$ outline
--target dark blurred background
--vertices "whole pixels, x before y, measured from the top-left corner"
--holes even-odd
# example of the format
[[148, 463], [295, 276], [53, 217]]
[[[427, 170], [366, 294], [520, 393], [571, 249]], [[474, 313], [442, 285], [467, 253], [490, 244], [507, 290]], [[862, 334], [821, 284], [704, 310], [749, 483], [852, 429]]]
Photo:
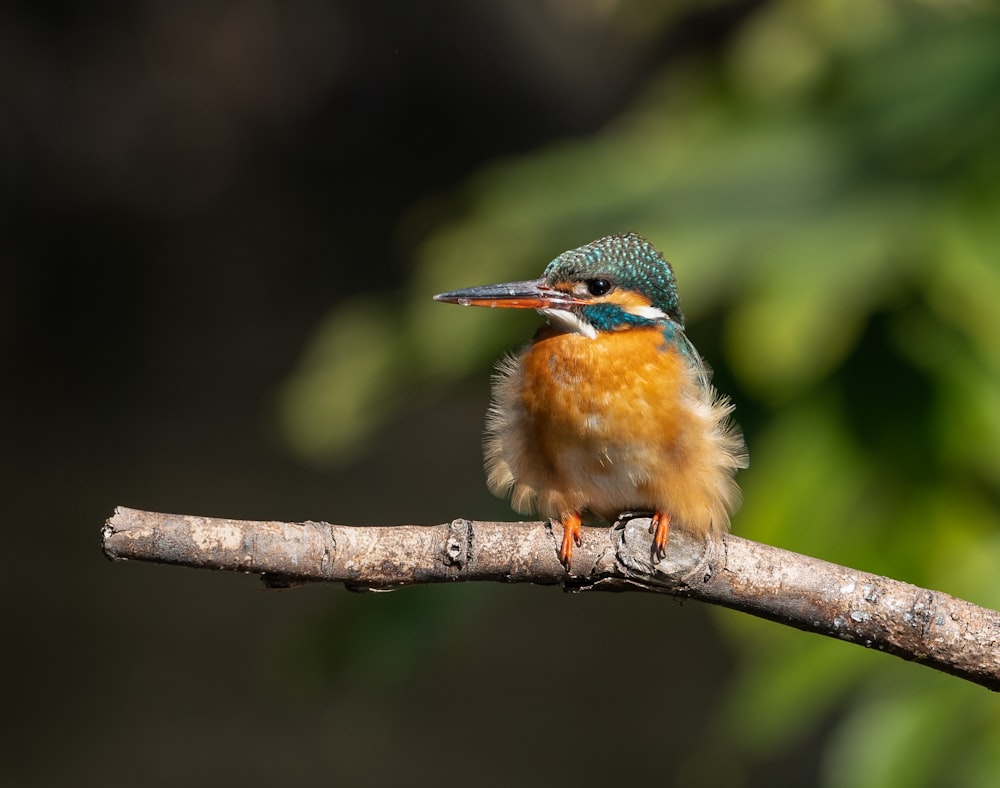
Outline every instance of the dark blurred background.
[[2, 481], [8, 513], [3, 673], [6, 716], [0, 777], [8, 785], [464, 784], [653, 782], [680, 785], [991, 785], [1000, 766], [1000, 713], [986, 691], [887, 657], [728, 613], [635, 594], [567, 596], [547, 587], [447, 587], [361, 595], [330, 586], [266, 593], [255, 578], [104, 561], [99, 530], [114, 506], [243, 518], [382, 524], [514, 516], [485, 490], [478, 446], [492, 360], [528, 337], [537, 318], [463, 311], [429, 302], [434, 291], [535, 275], [555, 254], [610, 232], [642, 231], [674, 262], [694, 339], [735, 401], [751, 450], [739, 534], [1000, 606], [1000, 330], [995, 303], [1000, 291], [1000, 62], [997, 13], [990, 3], [598, 2], [177, 2], [6, 4], [0, 11], [0, 307]]

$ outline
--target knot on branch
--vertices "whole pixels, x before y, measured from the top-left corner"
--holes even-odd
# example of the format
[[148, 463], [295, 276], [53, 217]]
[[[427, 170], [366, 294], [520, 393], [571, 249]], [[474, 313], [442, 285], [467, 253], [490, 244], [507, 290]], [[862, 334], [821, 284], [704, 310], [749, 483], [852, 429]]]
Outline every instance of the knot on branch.
[[700, 587], [708, 583], [712, 577], [725, 563], [725, 541], [710, 536], [701, 538], [678, 529], [671, 533], [666, 556], [660, 560], [654, 557], [649, 518], [634, 518], [617, 528], [616, 551], [617, 558], [629, 578], [644, 587], [684, 594], [686, 590]]
[[458, 518], [449, 523], [448, 535], [444, 547], [444, 563], [448, 566], [453, 566], [460, 570], [466, 566], [470, 558], [473, 533], [471, 520]]

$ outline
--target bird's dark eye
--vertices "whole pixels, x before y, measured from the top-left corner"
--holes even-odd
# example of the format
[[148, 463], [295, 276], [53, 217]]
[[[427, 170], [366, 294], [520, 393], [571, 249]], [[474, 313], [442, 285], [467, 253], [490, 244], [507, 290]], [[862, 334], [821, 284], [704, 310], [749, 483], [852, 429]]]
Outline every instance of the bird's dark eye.
[[612, 284], [609, 280], [600, 278], [586, 280], [587, 289], [589, 293], [594, 296], [601, 296], [607, 294], [612, 288]]

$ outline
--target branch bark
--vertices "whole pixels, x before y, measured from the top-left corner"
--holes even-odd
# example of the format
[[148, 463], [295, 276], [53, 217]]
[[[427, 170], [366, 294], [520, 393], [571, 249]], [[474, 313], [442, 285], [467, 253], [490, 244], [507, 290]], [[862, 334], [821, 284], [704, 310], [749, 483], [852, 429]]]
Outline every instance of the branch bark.
[[557, 557], [562, 527], [556, 522], [480, 522], [461, 519], [435, 526], [356, 527], [315, 522], [248, 521], [146, 512], [119, 506], [103, 527], [103, 550], [111, 560], [136, 560], [260, 574], [269, 587], [288, 587], [309, 582], [343, 582], [350, 590], [387, 590], [409, 585], [479, 580], [562, 585], [568, 590], [641, 590], [700, 600], [912, 660], [1000, 692], [1000, 613], [948, 595], [733, 536], [702, 541], [678, 530], [671, 534], [667, 558], [653, 563], [648, 518], [635, 519], [611, 528], [585, 528], [583, 545], [575, 550], [572, 575], [564, 570]]

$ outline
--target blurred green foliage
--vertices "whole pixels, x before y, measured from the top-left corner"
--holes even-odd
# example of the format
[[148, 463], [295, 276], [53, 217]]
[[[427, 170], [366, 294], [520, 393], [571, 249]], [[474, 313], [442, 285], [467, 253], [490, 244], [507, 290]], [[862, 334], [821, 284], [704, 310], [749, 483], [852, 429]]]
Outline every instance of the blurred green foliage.
[[[534, 276], [555, 254], [607, 233], [637, 229], [674, 262], [695, 342], [717, 369], [719, 387], [732, 394], [751, 449], [751, 468], [741, 476], [746, 502], [733, 527], [747, 537], [938, 589], [1000, 608], [1000, 240], [1000, 20], [992, 5], [826, 2], [766, 2], [741, 24], [721, 56], [673, 62], [615, 122], [596, 135], [488, 166], [445, 203], [453, 218], [434, 224], [443, 206], [422, 206], [401, 234], [422, 235], [408, 292], [393, 306], [356, 302], [341, 307], [320, 330], [286, 389], [282, 407], [289, 439], [301, 454], [319, 462], [343, 456], [398, 405], [415, 379], [424, 390], [483, 371], [498, 353], [528, 337], [527, 324], [482, 310], [456, 311], [430, 302], [430, 294], [457, 287]], [[853, 647], [721, 611], [720, 620], [739, 662], [724, 727], [727, 743], [752, 758], [773, 757], [834, 714], [825, 778], [827, 786], [992, 786], [1000, 772], [1000, 708], [986, 690]]]

